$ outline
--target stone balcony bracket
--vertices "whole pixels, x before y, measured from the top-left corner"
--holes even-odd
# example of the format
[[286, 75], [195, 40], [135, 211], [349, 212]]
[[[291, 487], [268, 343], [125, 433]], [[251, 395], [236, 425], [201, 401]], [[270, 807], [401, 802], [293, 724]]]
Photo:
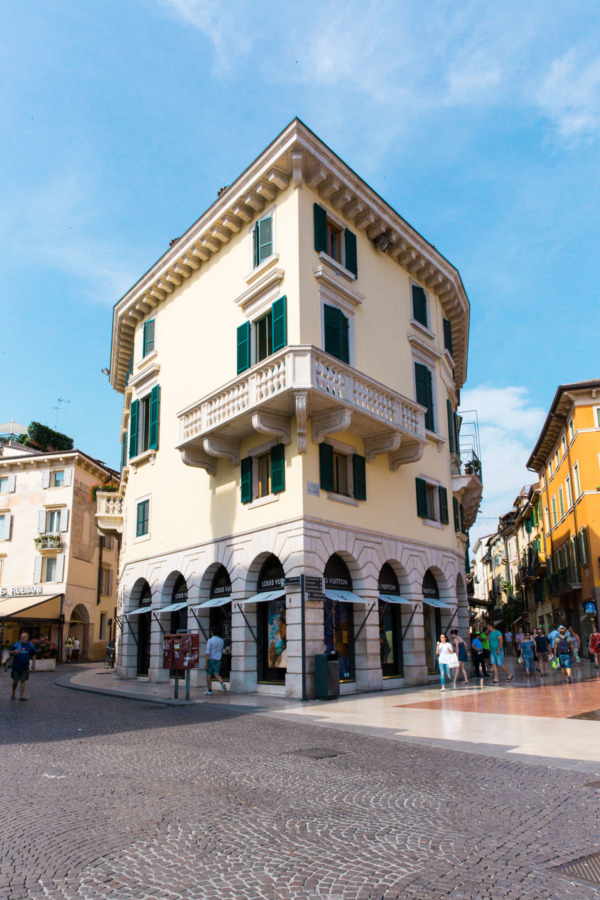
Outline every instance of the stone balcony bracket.
[[454, 494], [463, 505], [464, 515], [464, 524], [467, 529], [473, 525], [477, 516], [481, 499], [483, 487], [480, 478], [474, 474], [464, 474], [460, 475], [452, 475], [452, 489]]
[[120, 493], [110, 492], [98, 492], [96, 495], [97, 508], [96, 513], [96, 524], [101, 534], [108, 535], [118, 535], [123, 533], [123, 497]]

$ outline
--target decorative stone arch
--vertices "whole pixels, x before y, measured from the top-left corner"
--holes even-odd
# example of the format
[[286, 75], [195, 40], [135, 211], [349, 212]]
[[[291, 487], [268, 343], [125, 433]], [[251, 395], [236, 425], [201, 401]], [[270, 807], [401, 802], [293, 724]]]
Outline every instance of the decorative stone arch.
[[88, 660], [91, 647], [91, 639], [90, 616], [88, 609], [83, 603], [77, 603], [71, 612], [69, 620], [68, 632], [73, 638], [77, 638], [80, 643], [80, 649], [77, 661], [82, 662]]
[[145, 577], [139, 577], [136, 580], [130, 590], [128, 596], [128, 602], [124, 603], [127, 609], [123, 611], [130, 611], [139, 607], [142, 596], [149, 591], [151, 596], [153, 596], [153, 592], [151, 586]]
[[189, 590], [188, 581], [180, 570], [176, 569], [171, 571], [164, 581], [160, 590], [160, 594], [161, 606], [168, 606], [172, 601], [172, 595], [175, 585], [180, 578], [184, 579]]
[[285, 573], [285, 566], [277, 554], [270, 551], [263, 551], [254, 558], [247, 570], [243, 589], [245, 593], [253, 594], [257, 592], [257, 585], [260, 574], [266, 562], [272, 557], [277, 560]]
[[469, 634], [469, 625], [470, 613], [465, 579], [460, 571], [456, 577], [456, 594], [458, 606], [458, 627], [462, 637], [467, 641]]

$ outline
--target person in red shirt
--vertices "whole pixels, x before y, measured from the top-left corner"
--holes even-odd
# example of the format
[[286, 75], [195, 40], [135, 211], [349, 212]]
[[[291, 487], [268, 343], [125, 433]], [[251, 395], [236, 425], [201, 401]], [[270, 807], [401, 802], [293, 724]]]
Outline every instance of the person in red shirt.
[[595, 623], [592, 627], [592, 632], [590, 636], [588, 647], [590, 658], [594, 660], [596, 669], [599, 669], [600, 645], [600, 634], [597, 630]]

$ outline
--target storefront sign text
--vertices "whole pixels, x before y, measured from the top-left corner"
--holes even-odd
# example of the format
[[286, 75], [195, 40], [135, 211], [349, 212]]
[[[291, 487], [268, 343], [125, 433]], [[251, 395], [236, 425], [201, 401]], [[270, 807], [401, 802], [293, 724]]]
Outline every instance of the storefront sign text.
[[5, 587], [0, 587], [0, 597], [31, 596], [37, 596], [42, 595], [42, 586], [30, 585], [17, 585], [19, 586]]

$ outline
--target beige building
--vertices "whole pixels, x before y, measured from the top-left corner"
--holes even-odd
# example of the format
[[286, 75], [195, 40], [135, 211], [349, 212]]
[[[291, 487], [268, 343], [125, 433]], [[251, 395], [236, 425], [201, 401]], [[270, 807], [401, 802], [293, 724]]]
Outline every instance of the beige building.
[[20, 630], [24, 628], [34, 637], [46, 635], [57, 644], [64, 659], [64, 642], [69, 633], [80, 640], [80, 660], [103, 658], [114, 622], [117, 599], [118, 541], [113, 538], [99, 538], [95, 522], [96, 502], [89, 497], [93, 485], [118, 481], [117, 473], [78, 450], [43, 453], [16, 443], [0, 443], [0, 639], [3, 647], [17, 639]]
[[121, 432], [123, 463], [121, 495], [100, 497], [97, 517], [102, 533], [122, 535], [120, 672], [123, 677], [169, 678], [161, 666], [162, 634], [184, 627], [200, 633], [202, 646], [210, 625], [224, 635], [232, 690], [312, 696], [315, 654], [337, 650], [343, 692], [421, 683], [435, 676], [434, 638], [452, 622], [468, 627], [464, 553], [481, 494], [479, 473], [460, 463], [458, 405], [467, 366], [469, 304], [458, 271], [304, 125], [295, 119], [114, 307], [110, 380], [124, 398]]

